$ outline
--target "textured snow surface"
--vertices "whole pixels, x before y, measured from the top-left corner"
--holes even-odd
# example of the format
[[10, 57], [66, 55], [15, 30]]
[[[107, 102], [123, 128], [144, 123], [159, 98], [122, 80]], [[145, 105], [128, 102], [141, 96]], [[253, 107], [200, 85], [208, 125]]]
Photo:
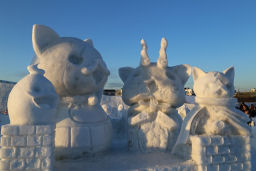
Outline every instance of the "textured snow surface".
[[91, 157], [86, 157], [75, 160], [68, 160], [56, 161], [55, 166], [55, 171], [68, 171], [72, 170], [81, 171], [85, 170], [96, 171], [119, 171], [128, 170], [132, 171], [139, 170], [147, 171], [162, 170], [168, 171], [181, 170], [196, 170], [195, 166], [193, 161], [189, 160], [190, 161], [185, 161], [177, 158], [168, 153], [159, 152], [153, 153], [133, 153], [125, 151], [113, 151], [107, 154], [101, 154]]

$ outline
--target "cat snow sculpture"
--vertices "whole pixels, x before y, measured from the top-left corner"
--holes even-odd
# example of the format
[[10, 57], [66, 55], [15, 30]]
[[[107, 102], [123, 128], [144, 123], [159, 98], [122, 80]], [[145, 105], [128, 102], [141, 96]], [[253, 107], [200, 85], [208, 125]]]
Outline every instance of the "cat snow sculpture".
[[182, 125], [181, 131], [176, 144], [173, 150], [173, 153], [178, 153], [188, 154], [189, 151], [185, 152], [183, 150], [190, 150], [189, 143], [189, 135], [219, 135], [223, 136], [236, 135], [251, 135], [250, 127], [246, 124], [250, 119], [243, 113], [235, 108], [236, 99], [232, 98], [234, 93], [234, 69], [235, 68], [231, 67], [222, 72], [210, 72], [206, 73], [198, 68], [194, 67], [193, 69], [194, 91], [196, 95], [195, 101], [198, 105], [186, 116]]
[[99, 103], [101, 99], [103, 88], [107, 80], [109, 73], [107, 67], [98, 51], [94, 48], [93, 43], [90, 39], [84, 41], [76, 38], [68, 37], [59, 37], [58, 34], [48, 27], [40, 25], [33, 25], [33, 46], [36, 56], [34, 63], [37, 63], [39, 67], [45, 70], [45, 77], [51, 81], [60, 97], [60, 102], [57, 109], [55, 147], [56, 145], [56, 156], [71, 157], [76, 157], [84, 153], [91, 152], [93, 153], [105, 150], [108, 148], [111, 142], [112, 127], [109, 119]]
[[8, 100], [8, 108], [10, 120], [10, 125], [26, 125], [51, 124], [55, 124], [55, 120], [56, 110], [59, 98], [53, 86], [50, 81], [46, 79], [43, 75], [45, 71], [38, 69], [36, 65], [31, 65], [27, 67], [30, 74], [25, 77], [16, 84], [13, 88], [9, 95]]
[[151, 63], [147, 54], [147, 47], [145, 41], [141, 40], [142, 49], [141, 54], [141, 62], [139, 67], [135, 68], [125, 67], [119, 69], [119, 75], [124, 83], [122, 91], [122, 98], [125, 103], [130, 106], [128, 113], [128, 127], [129, 146], [130, 150], [139, 151], [150, 151], [154, 150], [161, 151], [170, 150], [176, 141], [181, 126], [182, 120], [175, 109], [183, 104], [185, 100], [184, 84], [185, 84], [190, 75], [190, 65], [180, 65], [172, 67], [168, 67], [167, 57], [166, 54], [167, 42], [164, 37], [161, 42], [160, 56], [159, 57], [157, 63]]

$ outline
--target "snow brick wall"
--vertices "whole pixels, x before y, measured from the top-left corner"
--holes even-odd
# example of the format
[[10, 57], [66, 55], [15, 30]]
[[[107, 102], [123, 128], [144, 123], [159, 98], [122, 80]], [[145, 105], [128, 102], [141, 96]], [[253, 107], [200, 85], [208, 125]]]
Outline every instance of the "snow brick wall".
[[22, 126], [8, 125], [3, 125], [1, 132], [2, 138], [1, 136], [0, 163], [0, 171], [9, 171], [13, 170], [26, 171], [30, 170], [37, 171], [53, 171], [53, 165], [54, 157], [53, 153], [54, 147], [54, 126], [48, 125], [26, 125]]
[[210, 171], [208, 170], [215, 171], [247, 171], [251, 170], [251, 154], [250, 137], [244, 136], [196, 136], [198, 135], [189, 137], [192, 144], [192, 158], [196, 163], [199, 171]]

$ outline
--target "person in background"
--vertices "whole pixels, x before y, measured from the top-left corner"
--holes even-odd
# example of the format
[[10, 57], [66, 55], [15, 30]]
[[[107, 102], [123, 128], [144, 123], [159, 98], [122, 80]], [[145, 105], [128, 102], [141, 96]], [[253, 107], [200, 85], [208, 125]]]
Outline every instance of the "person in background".
[[243, 101], [240, 106], [240, 110], [242, 111], [249, 116], [249, 108]]
[[249, 110], [249, 114], [251, 118], [256, 116], [256, 112], [254, 104], [251, 104]]
[[8, 109], [7, 109], [3, 111], [0, 111], [1, 114], [3, 114], [7, 115], [8, 113]]

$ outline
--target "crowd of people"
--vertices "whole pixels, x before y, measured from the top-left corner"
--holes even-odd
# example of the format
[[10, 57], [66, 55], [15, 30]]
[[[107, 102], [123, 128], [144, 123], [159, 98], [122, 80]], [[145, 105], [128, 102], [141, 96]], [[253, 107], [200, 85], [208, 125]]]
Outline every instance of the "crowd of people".
[[251, 121], [247, 123], [250, 125], [252, 124], [254, 116], [255, 118], [256, 116], [256, 111], [255, 106], [256, 105], [252, 104], [249, 106], [247, 105], [243, 102], [242, 102], [239, 108], [239, 109], [249, 116], [249, 117]]

